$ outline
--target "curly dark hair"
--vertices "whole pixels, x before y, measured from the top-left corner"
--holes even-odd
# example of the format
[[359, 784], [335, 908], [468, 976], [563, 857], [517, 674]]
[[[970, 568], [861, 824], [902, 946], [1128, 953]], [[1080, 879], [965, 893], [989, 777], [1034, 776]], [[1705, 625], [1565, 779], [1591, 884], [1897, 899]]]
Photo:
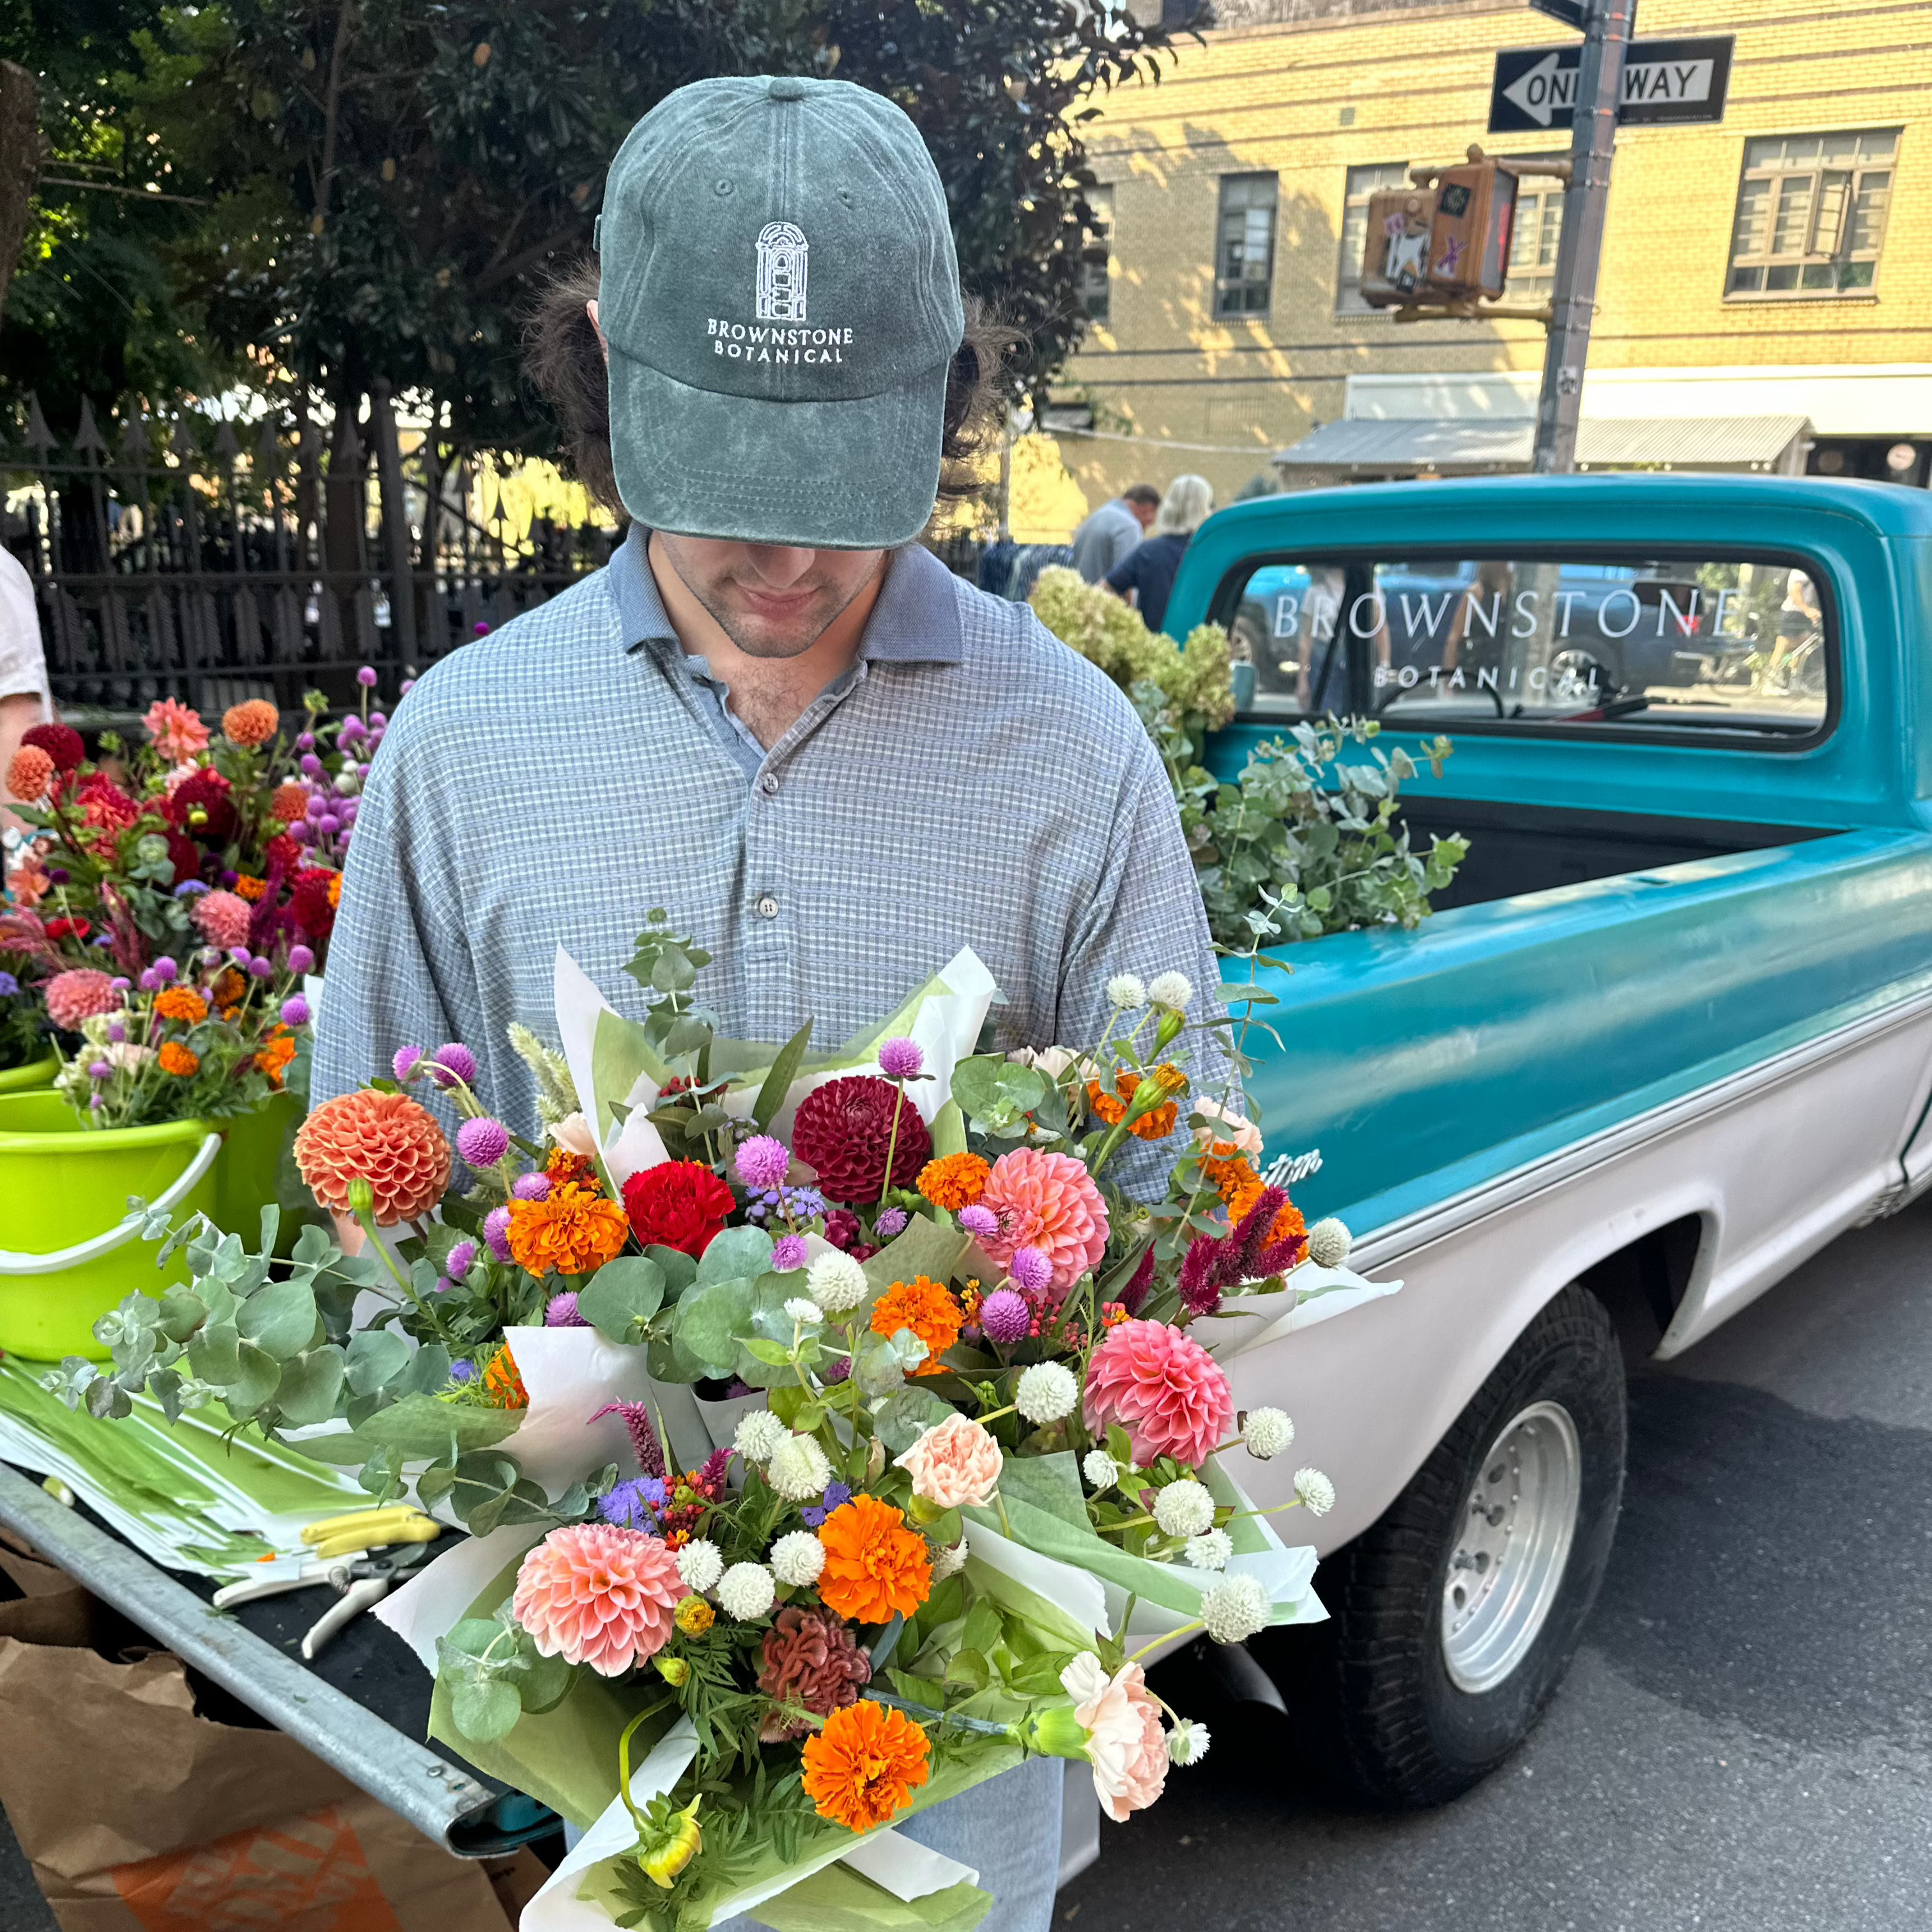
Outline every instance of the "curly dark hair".
[[[619, 515], [625, 514], [617, 493], [611, 452], [608, 375], [602, 346], [586, 308], [598, 294], [599, 272], [596, 256], [587, 256], [556, 275], [538, 293], [528, 314], [524, 334], [525, 374], [556, 412], [563, 433], [566, 464], [593, 498]], [[997, 320], [976, 298], [965, 300], [965, 334], [948, 370], [938, 496], [942, 502], [969, 499], [986, 485], [973, 472], [973, 460], [998, 434], [1004, 404], [1004, 368], [1020, 337]]]

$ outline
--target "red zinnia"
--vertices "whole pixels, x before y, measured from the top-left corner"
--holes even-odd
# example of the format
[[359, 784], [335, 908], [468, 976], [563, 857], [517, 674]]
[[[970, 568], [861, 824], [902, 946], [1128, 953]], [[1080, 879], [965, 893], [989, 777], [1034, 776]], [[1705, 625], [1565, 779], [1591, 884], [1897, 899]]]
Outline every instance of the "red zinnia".
[[238, 823], [227, 778], [211, 769], [198, 770], [176, 787], [164, 808], [171, 824], [212, 849], [224, 846], [233, 838]]
[[735, 1202], [730, 1188], [707, 1166], [694, 1161], [668, 1161], [639, 1171], [623, 1184], [621, 1193], [632, 1230], [642, 1244], [673, 1246], [697, 1258], [723, 1227]]
[[815, 1169], [820, 1190], [828, 1200], [849, 1204], [877, 1201], [886, 1187], [888, 1148], [891, 1148], [892, 1185], [910, 1187], [932, 1154], [932, 1136], [914, 1105], [892, 1083], [874, 1076], [860, 1076], [836, 1079], [815, 1090], [798, 1106], [794, 1120], [793, 1147], [797, 1157]]
[[331, 889], [338, 874], [329, 868], [310, 868], [296, 873], [290, 896], [290, 908], [298, 926], [311, 940], [327, 939], [336, 917], [336, 908], [332, 900]]
[[264, 862], [271, 868], [278, 868], [285, 874], [294, 873], [299, 862], [302, 850], [293, 838], [284, 832], [278, 833], [268, 841], [264, 848]]
[[85, 746], [80, 734], [67, 724], [51, 722], [32, 727], [23, 734], [21, 743], [38, 747], [47, 753], [58, 772], [64, 774], [75, 770], [85, 758]]

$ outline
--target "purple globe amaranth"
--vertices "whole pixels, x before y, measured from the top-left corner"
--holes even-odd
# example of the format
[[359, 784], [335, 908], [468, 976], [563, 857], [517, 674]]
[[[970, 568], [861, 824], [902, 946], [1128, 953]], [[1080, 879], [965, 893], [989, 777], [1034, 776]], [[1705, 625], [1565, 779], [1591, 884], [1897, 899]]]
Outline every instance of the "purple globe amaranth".
[[981, 1304], [979, 1317], [980, 1326], [988, 1340], [1001, 1345], [1011, 1345], [1024, 1338], [1030, 1332], [1032, 1316], [1027, 1304], [1020, 1294], [1007, 1288], [994, 1292]]
[[808, 1259], [808, 1251], [804, 1238], [796, 1234], [789, 1234], [782, 1238], [775, 1244], [770, 1264], [771, 1272], [787, 1273], [805, 1267]]
[[885, 1041], [879, 1051], [878, 1062], [882, 1074], [890, 1079], [905, 1079], [916, 1077], [923, 1072], [923, 1051], [915, 1040], [900, 1036]]
[[548, 1198], [552, 1189], [548, 1175], [542, 1172], [532, 1172], [520, 1176], [512, 1184], [511, 1191], [513, 1198], [527, 1201], [544, 1201]]
[[736, 1151], [734, 1163], [739, 1177], [748, 1188], [760, 1192], [782, 1188], [791, 1160], [790, 1151], [779, 1139], [770, 1135], [757, 1135], [747, 1140]]
[[457, 1150], [467, 1165], [480, 1171], [494, 1168], [503, 1160], [510, 1147], [510, 1134], [506, 1125], [492, 1117], [485, 1116], [464, 1120], [456, 1132]]
[[908, 1224], [910, 1217], [906, 1210], [898, 1208], [890, 1208], [880, 1213], [875, 1219], [874, 1232], [881, 1240], [890, 1239], [903, 1232]]
[[474, 1264], [478, 1252], [477, 1244], [472, 1240], [466, 1240], [458, 1242], [451, 1250], [446, 1264], [448, 1274], [454, 1281], [464, 1279]]
[[297, 944], [290, 949], [288, 956], [288, 970], [292, 974], [305, 975], [314, 972], [316, 962], [315, 956], [310, 948], [304, 944]]
[[486, 1217], [484, 1226], [484, 1238], [493, 1254], [500, 1261], [509, 1262], [512, 1258], [507, 1238], [510, 1216], [508, 1206], [500, 1206], [493, 1209]]
[[1024, 1246], [1014, 1252], [1008, 1270], [1015, 1285], [1023, 1292], [1038, 1294], [1048, 1287], [1052, 1279], [1052, 1264], [1050, 1258], [1040, 1250]]
[[587, 1328], [592, 1325], [580, 1312], [577, 1292], [566, 1290], [551, 1298], [545, 1306], [544, 1326], [559, 1328]]
[[307, 1024], [312, 1016], [310, 1006], [306, 999], [299, 995], [294, 995], [285, 1000], [280, 1007], [280, 1018], [284, 1024], [292, 1027], [298, 1027]]
[[478, 1074], [478, 1061], [471, 1050], [459, 1042], [449, 1042], [438, 1048], [433, 1058], [434, 1063], [428, 1070], [438, 1087], [448, 1088], [457, 1081], [473, 1087]]
[[960, 1228], [977, 1240], [984, 1240], [997, 1235], [999, 1231], [998, 1219], [994, 1210], [975, 1203], [960, 1209], [957, 1217]]
[[397, 1050], [392, 1059], [393, 1076], [399, 1084], [406, 1084], [410, 1082], [424, 1056], [424, 1048], [416, 1046], [406, 1046]]

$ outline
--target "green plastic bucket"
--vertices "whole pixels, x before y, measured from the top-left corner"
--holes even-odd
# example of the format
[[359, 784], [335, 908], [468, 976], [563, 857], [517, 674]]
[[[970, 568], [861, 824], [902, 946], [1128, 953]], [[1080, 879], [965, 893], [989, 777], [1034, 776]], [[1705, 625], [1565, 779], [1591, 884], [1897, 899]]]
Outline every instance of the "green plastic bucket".
[[50, 1088], [62, 1064], [57, 1054], [51, 1054], [38, 1061], [0, 1071], [0, 1094]]
[[164, 1269], [156, 1268], [154, 1246], [140, 1240], [139, 1221], [128, 1221], [128, 1196], [135, 1195], [182, 1216], [198, 1210], [214, 1216], [218, 1190], [215, 1166], [222, 1144], [220, 1132], [198, 1120], [92, 1132], [57, 1092], [46, 1089], [0, 1094], [0, 1349], [36, 1360], [56, 1360], [70, 1354], [103, 1360], [109, 1352], [92, 1334], [93, 1323], [135, 1289], [153, 1294], [188, 1278], [184, 1258], [178, 1252]]
[[[303, 1104], [293, 1094], [280, 1092], [254, 1114], [223, 1120], [224, 1145], [215, 1164], [216, 1202], [210, 1216], [224, 1232], [239, 1234], [245, 1246], [253, 1250], [259, 1237], [261, 1208], [278, 1199], [278, 1176], [281, 1157], [304, 1116]], [[301, 1228], [299, 1216], [284, 1212], [274, 1251], [286, 1259]]]

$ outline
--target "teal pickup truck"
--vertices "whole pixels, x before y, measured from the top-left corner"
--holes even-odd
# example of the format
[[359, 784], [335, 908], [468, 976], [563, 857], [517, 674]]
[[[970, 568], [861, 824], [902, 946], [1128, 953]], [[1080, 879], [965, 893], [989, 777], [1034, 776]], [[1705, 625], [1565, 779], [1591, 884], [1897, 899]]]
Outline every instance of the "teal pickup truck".
[[1847, 1229], [1896, 1209], [1932, 1183], [1932, 499], [1905, 488], [1770, 477], [1633, 475], [1366, 487], [1260, 500], [1215, 516], [1189, 548], [1167, 616], [1176, 636], [1206, 617], [1227, 624], [1255, 673], [1249, 710], [1210, 747], [1216, 770], [1234, 777], [1254, 742], [1328, 709], [1378, 716], [1388, 745], [1448, 731], [1456, 748], [1441, 781], [1404, 794], [1411, 826], [1468, 835], [1470, 859], [1420, 928], [1342, 934], [1297, 946], [1256, 1079], [1270, 1156], [1319, 1166], [1294, 1190], [1307, 1215], [1340, 1214], [1358, 1234], [1352, 1266], [1406, 1287], [1236, 1358], [1237, 1398], [1283, 1405], [1340, 1496], [1322, 1529], [1326, 1634], [1258, 1654], [1363, 1786], [1389, 1802], [1436, 1802], [1483, 1776], [1520, 1740], [1562, 1676], [1604, 1569], [1621, 1499], [1626, 1355], [1677, 1354]]

